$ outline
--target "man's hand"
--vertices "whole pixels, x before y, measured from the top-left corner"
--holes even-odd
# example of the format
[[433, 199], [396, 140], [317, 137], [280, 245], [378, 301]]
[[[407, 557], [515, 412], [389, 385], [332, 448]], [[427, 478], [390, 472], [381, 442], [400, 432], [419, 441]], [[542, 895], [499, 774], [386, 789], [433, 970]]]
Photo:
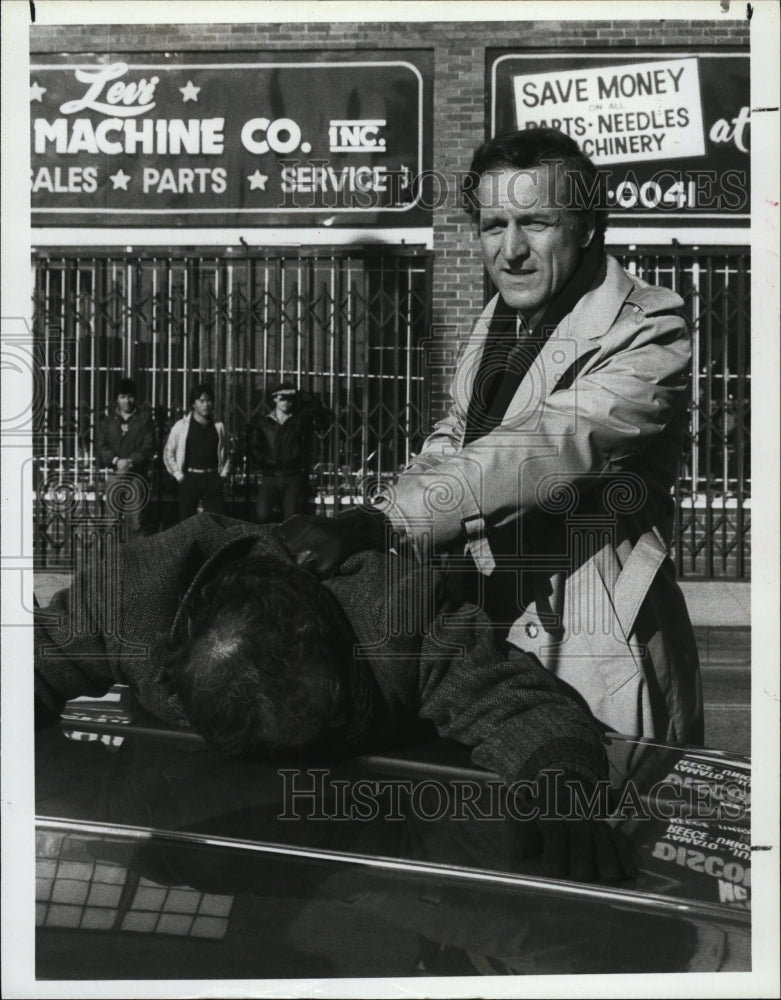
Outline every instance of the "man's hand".
[[121, 473], [129, 471], [132, 467], [132, 460], [125, 458], [118, 458], [116, 465], [117, 471]]
[[638, 871], [632, 843], [620, 830], [611, 826], [604, 815], [594, 816], [584, 815], [571, 793], [571, 785], [581, 783], [575, 778], [566, 778], [559, 772], [557, 781], [555, 772], [550, 772], [551, 781], [542, 776], [538, 778], [539, 794], [532, 799], [540, 814], [531, 824], [527, 825], [521, 837], [521, 845], [525, 857], [540, 856], [544, 873], [550, 877], [578, 881], [619, 882], [636, 877]]
[[365, 507], [355, 507], [332, 518], [309, 515], [295, 515], [277, 528], [277, 534], [295, 559], [297, 564], [320, 578], [326, 578], [335, 574], [342, 563], [352, 554], [370, 549], [381, 550], [385, 548], [390, 523], [383, 513]]
[[610, 826], [605, 820], [595, 819], [538, 819], [535, 824], [542, 841], [541, 860], [544, 873], [553, 878], [587, 882], [593, 881], [615, 883], [634, 878], [638, 871], [631, 842], [621, 831]]

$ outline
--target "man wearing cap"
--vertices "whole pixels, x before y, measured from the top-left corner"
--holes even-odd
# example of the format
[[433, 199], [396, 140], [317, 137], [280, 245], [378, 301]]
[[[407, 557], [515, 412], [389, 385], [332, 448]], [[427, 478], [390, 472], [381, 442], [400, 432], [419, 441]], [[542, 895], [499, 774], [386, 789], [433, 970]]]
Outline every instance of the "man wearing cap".
[[100, 421], [96, 435], [96, 456], [100, 468], [113, 470], [107, 483], [106, 496], [111, 507], [115, 497], [124, 516], [124, 521], [129, 537], [144, 534], [143, 514], [149, 491], [146, 479], [155, 449], [154, 427], [148, 410], [137, 408], [137, 386], [133, 379], [124, 376], [118, 381], [114, 395], [114, 410]]
[[259, 473], [260, 483], [257, 504], [257, 519], [259, 523], [267, 523], [273, 520], [274, 506], [279, 504], [284, 521], [300, 512], [308, 483], [309, 461], [308, 437], [310, 430], [297, 410], [297, 389], [290, 381], [283, 381], [272, 388], [271, 395], [274, 406], [273, 410], [256, 421], [253, 428], [252, 447], [255, 466]]

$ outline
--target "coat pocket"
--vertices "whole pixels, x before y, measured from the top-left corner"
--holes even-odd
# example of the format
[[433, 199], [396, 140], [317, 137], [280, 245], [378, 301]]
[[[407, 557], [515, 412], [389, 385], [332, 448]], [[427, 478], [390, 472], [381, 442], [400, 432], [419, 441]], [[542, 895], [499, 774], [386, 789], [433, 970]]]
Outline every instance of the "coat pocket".
[[[579, 690], [588, 699], [612, 695], [639, 673], [638, 662], [616, 615], [611, 595], [593, 560], [589, 560], [567, 578], [560, 610], [554, 609], [545, 595], [538, 593], [536, 599], [525, 608], [510, 630], [508, 639], [512, 644], [533, 654], [553, 673]], [[555, 585], [547, 589], [555, 594]]]

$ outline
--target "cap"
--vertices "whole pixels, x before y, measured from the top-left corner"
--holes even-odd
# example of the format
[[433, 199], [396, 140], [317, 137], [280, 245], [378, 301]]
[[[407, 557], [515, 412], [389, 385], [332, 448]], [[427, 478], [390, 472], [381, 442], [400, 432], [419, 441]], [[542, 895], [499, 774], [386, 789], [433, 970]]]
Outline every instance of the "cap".
[[283, 381], [273, 387], [270, 393], [272, 398], [279, 395], [290, 396], [296, 395], [298, 391], [294, 384], [288, 381]]

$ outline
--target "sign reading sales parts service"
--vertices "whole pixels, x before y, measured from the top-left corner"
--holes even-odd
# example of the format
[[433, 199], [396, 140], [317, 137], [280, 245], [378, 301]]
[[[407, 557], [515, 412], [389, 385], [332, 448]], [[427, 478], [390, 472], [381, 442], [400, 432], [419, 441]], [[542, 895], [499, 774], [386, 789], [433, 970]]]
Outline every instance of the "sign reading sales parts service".
[[31, 56], [32, 220], [38, 226], [155, 225], [170, 227], [221, 225], [418, 226], [431, 224], [426, 191], [416, 180], [431, 167], [431, 52], [397, 50], [385, 53], [277, 53], [268, 55], [212, 53], [152, 53]]
[[488, 127], [489, 135], [536, 126], [557, 127], [573, 137], [599, 168], [602, 191], [614, 221], [656, 225], [670, 223], [748, 225], [750, 200], [750, 119], [748, 54], [732, 52], [590, 53], [567, 55], [488, 50], [487, 72], [490, 101]]

